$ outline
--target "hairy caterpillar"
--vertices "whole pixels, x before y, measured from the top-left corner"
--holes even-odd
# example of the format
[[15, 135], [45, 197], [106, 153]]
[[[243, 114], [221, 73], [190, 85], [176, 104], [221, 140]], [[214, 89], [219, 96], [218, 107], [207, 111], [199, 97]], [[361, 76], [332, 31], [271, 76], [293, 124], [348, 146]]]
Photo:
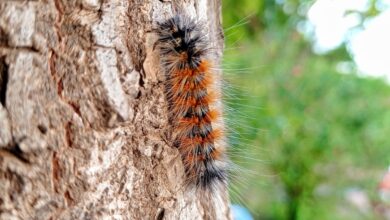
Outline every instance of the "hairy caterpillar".
[[216, 65], [211, 54], [211, 49], [208, 37], [203, 28], [203, 24], [192, 19], [185, 15], [177, 15], [157, 25], [158, 38], [156, 45], [160, 52], [161, 67], [166, 77], [165, 87], [166, 91], [166, 95], [169, 105], [169, 117], [173, 130], [174, 145], [179, 149], [185, 169], [188, 183], [193, 184], [196, 188], [209, 189], [219, 186], [225, 186], [227, 183], [227, 175], [228, 159], [226, 155], [226, 146], [224, 138], [224, 130], [220, 104], [218, 104], [220, 96], [217, 80], [214, 70]]

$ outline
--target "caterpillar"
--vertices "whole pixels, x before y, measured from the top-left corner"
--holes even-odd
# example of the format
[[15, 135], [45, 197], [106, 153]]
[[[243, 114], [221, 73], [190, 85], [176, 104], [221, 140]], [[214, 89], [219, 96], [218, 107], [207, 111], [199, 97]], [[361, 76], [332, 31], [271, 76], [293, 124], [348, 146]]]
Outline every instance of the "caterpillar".
[[220, 101], [221, 96], [219, 90], [218, 78], [216, 74], [216, 63], [213, 56], [209, 37], [206, 33], [204, 24], [185, 15], [181, 14], [159, 23], [157, 29], [158, 39], [155, 45], [159, 50], [161, 68], [166, 79], [164, 85], [168, 104], [169, 118], [173, 133], [172, 137], [174, 146], [178, 148], [184, 165], [188, 184], [192, 184], [198, 189], [212, 189], [219, 186], [227, 186], [227, 171], [229, 163], [226, 152], [226, 144], [224, 134], [224, 126]]

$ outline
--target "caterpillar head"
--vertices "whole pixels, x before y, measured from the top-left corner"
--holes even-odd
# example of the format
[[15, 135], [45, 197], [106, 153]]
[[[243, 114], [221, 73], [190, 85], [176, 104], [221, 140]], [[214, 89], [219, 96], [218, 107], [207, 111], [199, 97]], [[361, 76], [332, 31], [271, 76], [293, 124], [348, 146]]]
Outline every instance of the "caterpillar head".
[[163, 22], [158, 23], [157, 32], [159, 36], [158, 40], [156, 43], [159, 47], [161, 51], [162, 59], [170, 62], [175, 61], [180, 62], [180, 66], [184, 68], [188, 67], [193, 68], [198, 66], [202, 57], [206, 53], [207, 43], [207, 35], [202, 32], [203, 28], [201, 23], [194, 20], [186, 16], [181, 15], [177, 15]]

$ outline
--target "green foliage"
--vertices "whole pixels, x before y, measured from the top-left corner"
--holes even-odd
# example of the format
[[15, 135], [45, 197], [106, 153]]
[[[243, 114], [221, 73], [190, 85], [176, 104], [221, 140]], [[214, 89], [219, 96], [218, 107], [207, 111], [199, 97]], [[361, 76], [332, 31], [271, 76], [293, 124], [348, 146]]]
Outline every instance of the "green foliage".
[[304, 16], [312, 1], [302, 0], [281, 0], [277, 1], [271, 0], [258, 1], [248, 0], [237, 1], [233, 0], [225, 0], [223, 3], [223, 10], [225, 13], [223, 14], [224, 28], [236, 32], [233, 34], [229, 33], [228, 43], [232, 43], [238, 40], [248, 38], [252, 38], [262, 33], [261, 32], [270, 28], [277, 28], [294, 27], [300, 20], [304, 19]]
[[[373, 203], [377, 201], [376, 187], [381, 174], [390, 163], [390, 140], [387, 136], [390, 132], [390, 88], [384, 81], [377, 79], [362, 78], [353, 73], [341, 75], [336, 68], [339, 62], [349, 58], [345, 49], [341, 48], [327, 55], [320, 56], [312, 53], [311, 46], [295, 29], [294, 22], [304, 17], [297, 15], [295, 19], [287, 13], [284, 5], [287, 0], [280, 4], [273, 1], [232, 1], [226, 0], [224, 20], [231, 24], [238, 20], [240, 15], [250, 13], [250, 9], [256, 9], [256, 19], [263, 19], [260, 25], [250, 22], [249, 27], [244, 25], [232, 29], [244, 33], [238, 48], [230, 49], [231, 44], [228, 38], [224, 64], [227, 81], [239, 89], [231, 89], [226, 92], [233, 98], [227, 99], [228, 109], [234, 109], [227, 117], [234, 120], [228, 125], [240, 134], [238, 138], [231, 138], [232, 148], [242, 153], [231, 156], [238, 165], [243, 163], [242, 154], [249, 154], [253, 159], [245, 159], [243, 168], [255, 171], [246, 178], [246, 183], [238, 186], [238, 192], [257, 219], [377, 219], [378, 217], [372, 210], [366, 214], [346, 201], [345, 195], [348, 190], [356, 188], [366, 192]], [[293, 14], [302, 6], [300, 1], [291, 1]], [[236, 10], [228, 10], [227, 6], [231, 7]], [[267, 12], [273, 15], [267, 17]]]

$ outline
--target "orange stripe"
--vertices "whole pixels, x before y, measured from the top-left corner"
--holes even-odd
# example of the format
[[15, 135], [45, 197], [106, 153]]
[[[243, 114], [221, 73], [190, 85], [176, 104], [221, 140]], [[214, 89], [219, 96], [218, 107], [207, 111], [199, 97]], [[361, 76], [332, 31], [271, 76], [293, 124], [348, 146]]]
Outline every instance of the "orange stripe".
[[213, 129], [206, 138], [208, 138], [210, 140], [214, 141], [221, 138], [223, 135], [223, 131], [220, 129]]
[[213, 109], [208, 112], [207, 113], [205, 117], [211, 122], [215, 121], [220, 115], [220, 112], [217, 110]]
[[183, 118], [179, 120], [178, 125], [178, 129], [181, 130], [186, 131], [193, 128], [193, 127], [198, 125], [199, 123], [199, 118], [197, 117], [192, 117], [190, 118]]
[[[204, 61], [204, 60], [200, 62], [199, 66], [195, 69], [186, 68], [184, 69], [175, 69], [172, 73], [173, 76], [177, 76], [181, 77], [186, 76], [193, 76], [197, 74], [201, 74], [206, 73], [204, 74], [209, 74], [211, 65], [208, 61]], [[187, 54], [183, 55], [179, 55], [180, 59], [187, 59]]]
[[199, 145], [202, 147], [208, 143], [210, 143], [214, 144], [216, 139], [217, 140], [220, 139], [222, 137], [223, 133], [221, 129], [216, 129], [212, 131], [204, 138], [200, 137], [201, 136], [196, 136], [192, 138], [186, 137], [182, 137], [180, 140], [181, 146], [179, 146], [183, 149], [191, 149], [191, 150]]
[[206, 88], [213, 82], [214, 78], [212, 74], [208, 72], [204, 72], [196, 71], [188, 69], [183, 69], [185, 70], [180, 70], [173, 72], [171, 78], [170, 78], [172, 86], [176, 86], [181, 85], [182, 82], [185, 81], [185, 84], [189, 82], [193, 82], [195, 80], [190, 80], [194, 77], [199, 74], [204, 74], [203, 79], [199, 84], [200, 85], [196, 85], [196, 89], [199, 86]]
[[180, 78], [184, 77], [193, 76], [195, 74], [197, 74], [197, 71], [192, 70], [188, 68], [184, 68], [186, 69], [179, 69], [173, 72], [172, 75], [174, 77]]
[[204, 73], [209, 72], [211, 65], [208, 61], [202, 60], [199, 65], [197, 69], [198, 71], [202, 73], [202, 72]]
[[191, 96], [186, 98], [182, 97], [183, 96], [176, 95], [172, 97], [172, 102], [175, 104], [173, 105], [188, 107], [195, 107], [193, 108], [200, 106], [208, 106], [212, 103], [214, 103], [217, 99], [217, 95], [213, 92], [206, 94], [205, 96], [199, 99], [196, 99], [195, 96]]

